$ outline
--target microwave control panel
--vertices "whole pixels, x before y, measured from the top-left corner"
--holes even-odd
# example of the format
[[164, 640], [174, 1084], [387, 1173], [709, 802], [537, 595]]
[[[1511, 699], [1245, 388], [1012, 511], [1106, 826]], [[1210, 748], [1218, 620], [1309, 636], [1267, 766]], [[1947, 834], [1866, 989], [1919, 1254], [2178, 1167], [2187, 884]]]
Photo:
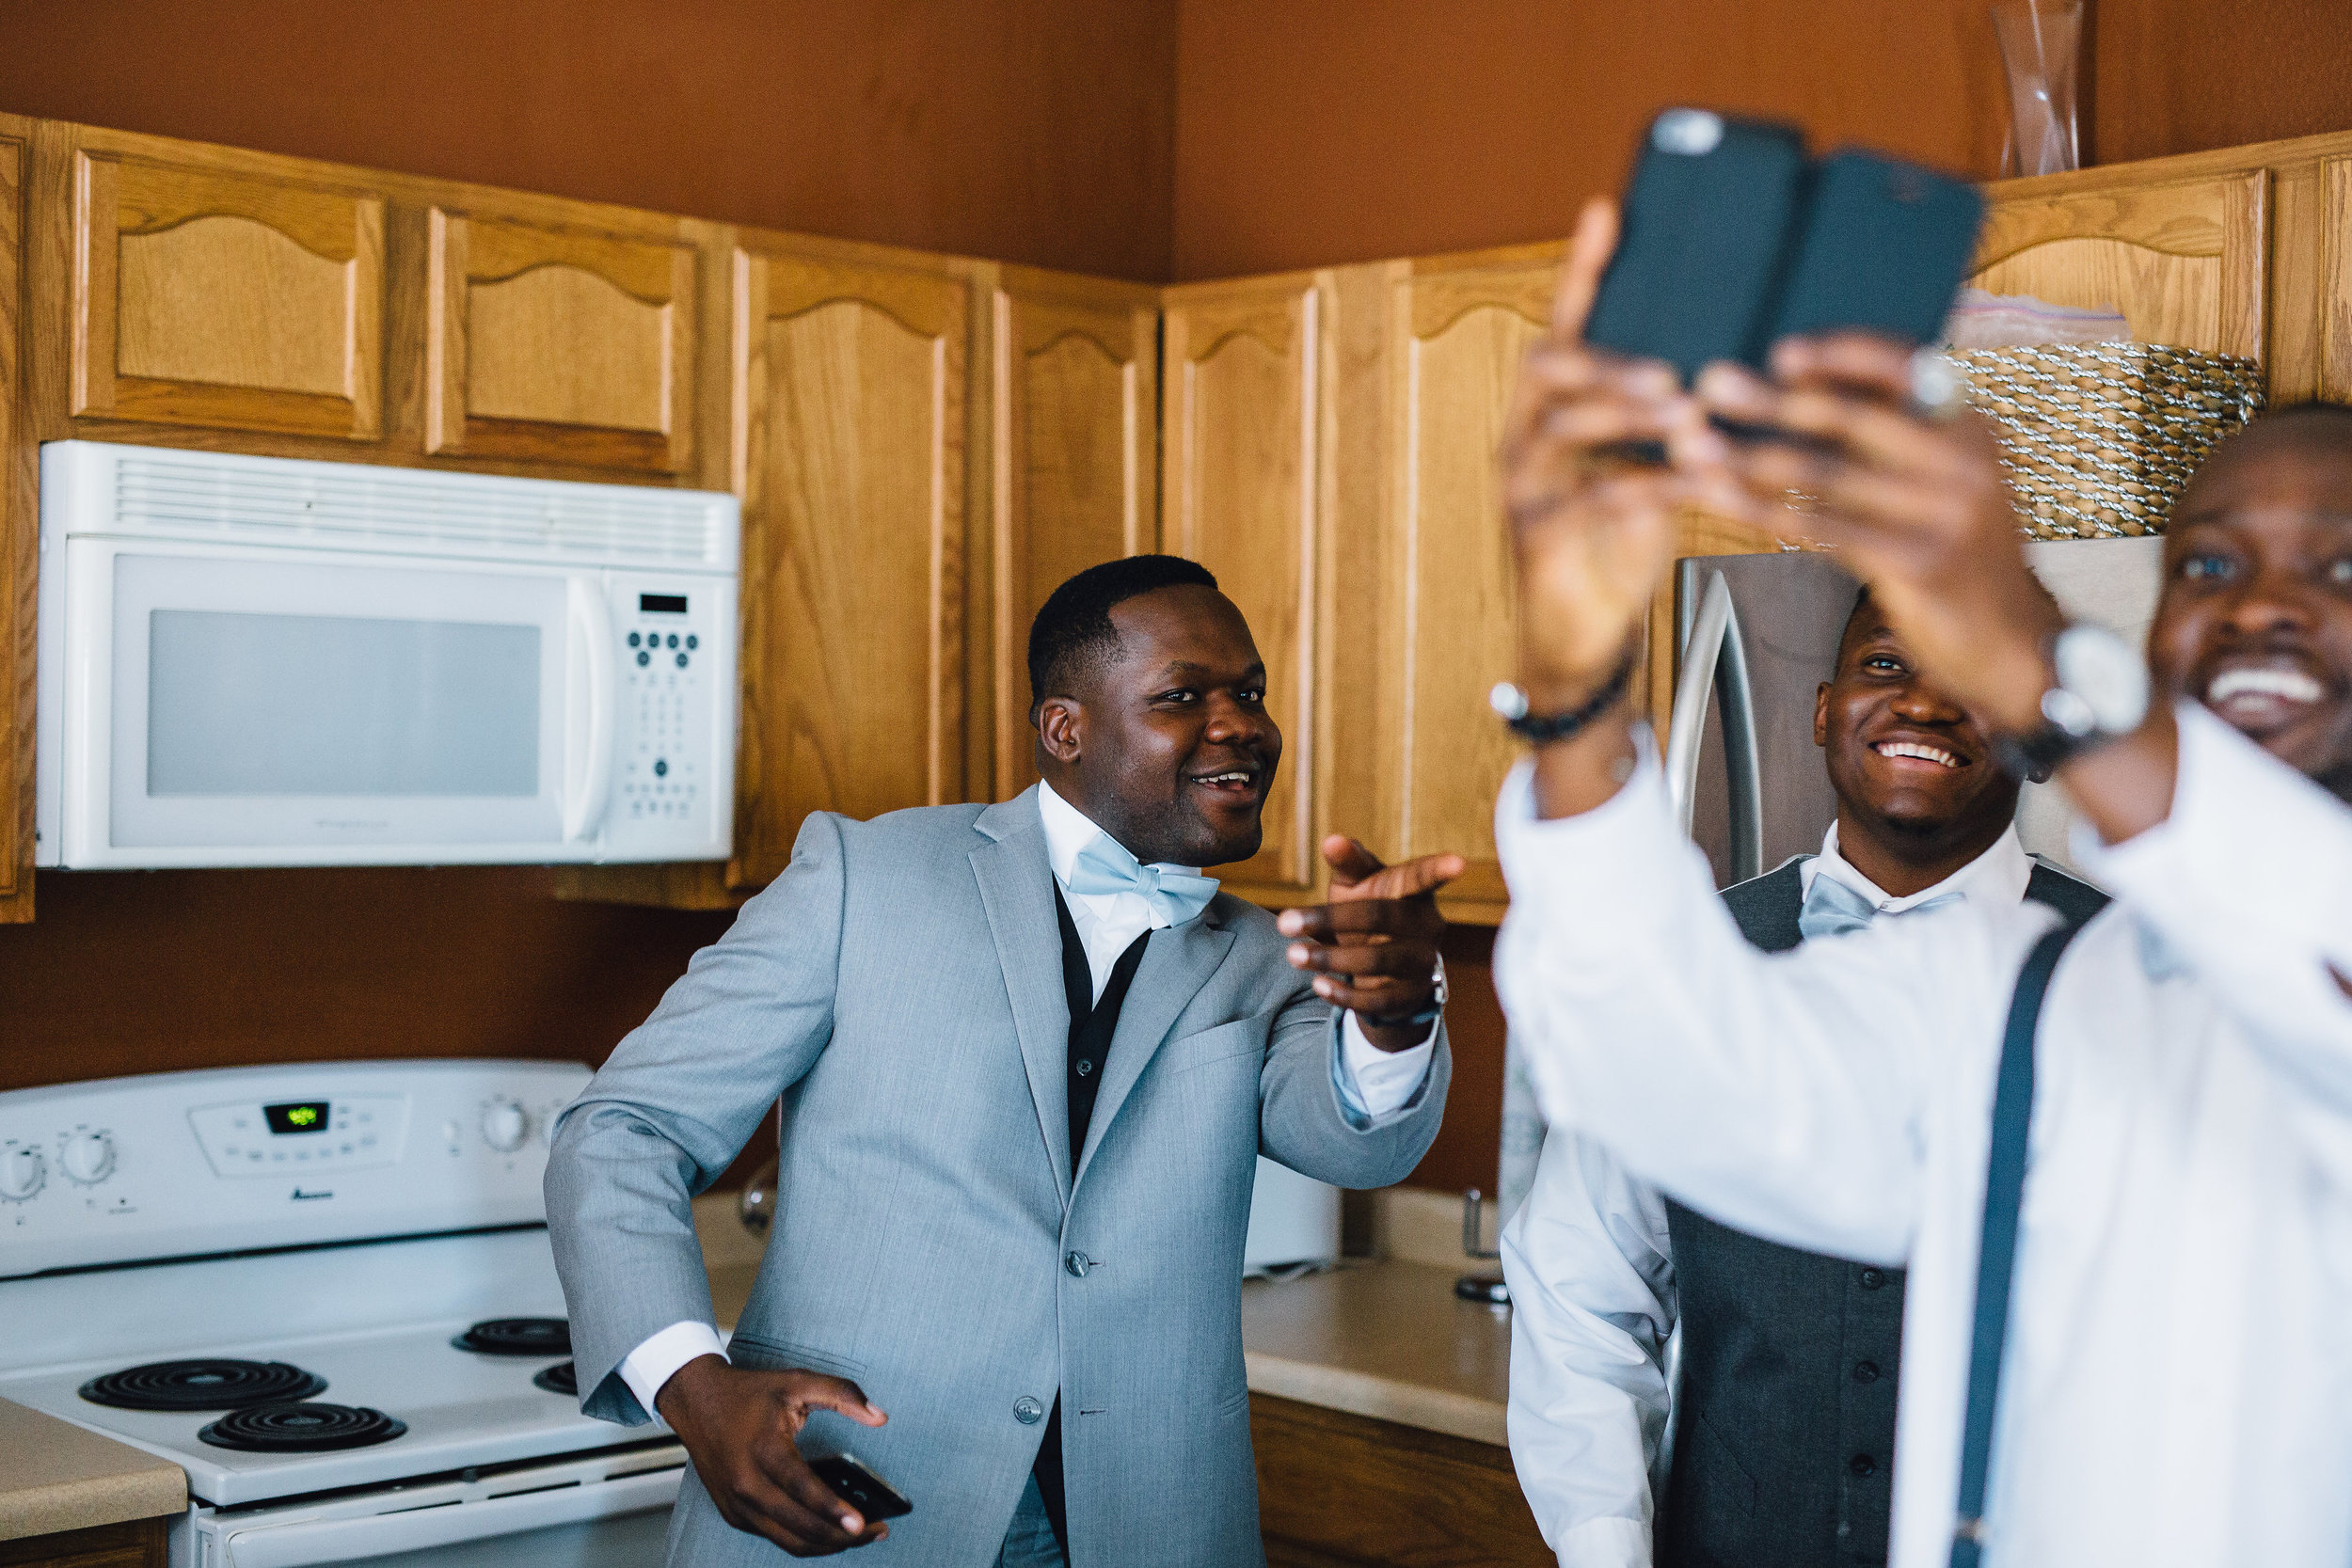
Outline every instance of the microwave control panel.
[[721, 812], [731, 815], [734, 610], [731, 594], [707, 578], [657, 584], [643, 578], [618, 581], [614, 597], [618, 704], [612, 794], [603, 822], [608, 847], [621, 851], [656, 843], [686, 849], [724, 838]]

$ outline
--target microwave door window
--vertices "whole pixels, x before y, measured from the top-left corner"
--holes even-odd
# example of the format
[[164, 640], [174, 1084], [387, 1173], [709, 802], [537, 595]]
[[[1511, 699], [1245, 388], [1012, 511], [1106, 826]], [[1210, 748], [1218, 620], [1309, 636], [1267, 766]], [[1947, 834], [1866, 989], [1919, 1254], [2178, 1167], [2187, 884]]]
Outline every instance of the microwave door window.
[[412, 571], [357, 557], [347, 563], [141, 551], [115, 556], [109, 718], [109, 844], [156, 864], [261, 864], [340, 857], [358, 863], [521, 857], [560, 844], [567, 707], [567, 587], [560, 575], [496, 570]]
[[541, 633], [537, 626], [158, 609], [151, 613], [147, 789], [151, 796], [394, 798], [410, 797], [532, 798], [539, 794]]

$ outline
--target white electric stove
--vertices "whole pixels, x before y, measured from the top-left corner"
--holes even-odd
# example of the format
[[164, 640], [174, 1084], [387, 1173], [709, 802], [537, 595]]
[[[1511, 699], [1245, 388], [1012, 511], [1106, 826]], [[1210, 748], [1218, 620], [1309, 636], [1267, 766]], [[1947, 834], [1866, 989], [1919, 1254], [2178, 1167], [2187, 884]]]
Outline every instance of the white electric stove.
[[520, 1061], [414, 1062], [226, 1069], [113, 1080], [0, 1094], [0, 1396], [166, 1457], [186, 1469], [192, 1505], [171, 1531], [171, 1568], [286, 1568], [366, 1560], [384, 1568], [610, 1568], [656, 1561], [686, 1455], [663, 1427], [624, 1429], [580, 1415], [541, 1194], [548, 1123], [588, 1080], [582, 1066]]

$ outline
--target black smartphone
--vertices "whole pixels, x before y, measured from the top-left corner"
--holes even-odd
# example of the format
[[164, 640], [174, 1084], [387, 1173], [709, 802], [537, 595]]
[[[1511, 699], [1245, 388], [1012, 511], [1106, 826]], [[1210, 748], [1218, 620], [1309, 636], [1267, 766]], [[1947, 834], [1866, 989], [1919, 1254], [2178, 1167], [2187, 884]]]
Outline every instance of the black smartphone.
[[1802, 135], [1788, 125], [1726, 118], [1700, 108], [1673, 108], [1659, 114], [1646, 134], [1623, 206], [1619, 245], [1600, 285], [1586, 328], [1586, 341], [1622, 353], [1666, 360], [1688, 380], [1708, 362], [1725, 358], [1760, 366], [1782, 278], [1801, 221], [1807, 169]]
[[912, 1513], [912, 1503], [851, 1454], [843, 1453], [810, 1459], [810, 1467], [833, 1491], [854, 1507], [868, 1523], [899, 1517]]
[[1812, 170], [1802, 227], [1772, 321], [1770, 338], [1846, 328], [1867, 329], [1915, 345], [1935, 341], [1972, 260], [1984, 207], [1975, 187], [1924, 167], [1851, 149], [1823, 159]]

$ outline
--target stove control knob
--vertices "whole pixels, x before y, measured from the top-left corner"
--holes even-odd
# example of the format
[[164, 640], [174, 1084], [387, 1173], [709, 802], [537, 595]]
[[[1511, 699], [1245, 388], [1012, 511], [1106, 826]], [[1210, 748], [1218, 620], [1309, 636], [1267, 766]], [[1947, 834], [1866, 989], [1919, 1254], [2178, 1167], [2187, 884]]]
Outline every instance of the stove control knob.
[[484, 1111], [481, 1121], [481, 1131], [485, 1142], [495, 1150], [504, 1153], [514, 1152], [522, 1146], [529, 1132], [528, 1117], [520, 1106], [512, 1101], [499, 1100], [491, 1102]]
[[30, 1198], [41, 1189], [46, 1176], [45, 1162], [39, 1149], [21, 1147], [0, 1152], [0, 1199], [20, 1201]]
[[65, 1140], [60, 1149], [59, 1164], [65, 1175], [78, 1184], [94, 1185], [113, 1173], [116, 1163], [116, 1150], [110, 1135], [103, 1131], [74, 1133]]

